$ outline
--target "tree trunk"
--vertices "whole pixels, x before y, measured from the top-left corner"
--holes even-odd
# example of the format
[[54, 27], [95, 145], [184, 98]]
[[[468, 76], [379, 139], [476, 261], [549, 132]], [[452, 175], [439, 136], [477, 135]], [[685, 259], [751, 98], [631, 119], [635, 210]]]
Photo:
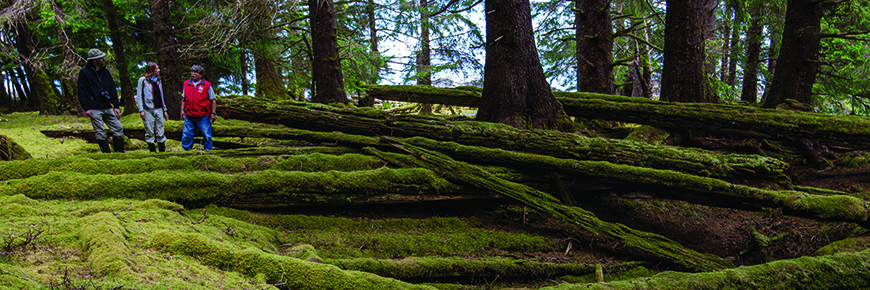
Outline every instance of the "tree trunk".
[[135, 98], [135, 93], [133, 90], [131, 81], [132, 79], [128, 71], [128, 65], [125, 54], [124, 40], [121, 32], [118, 26], [117, 19], [117, 10], [112, 0], [103, 0], [103, 5], [106, 13], [106, 17], [110, 33], [111, 40], [115, 55], [116, 68], [119, 74], [118, 80], [121, 87], [121, 100], [124, 106], [123, 115], [138, 114], [139, 110]]
[[374, 71], [372, 75], [373, 77], [369, 82], [376, 85], [380, 79], [380, 63], [379, 42], [377, 34], [376, 17], [375, 9], [376, 7], [374, 0], [368, 0], [367, 5], [367, 9], [368, 23], [370, 43], [370, 48], [372, 56]]
[[770, 88], [765, 93], [762, 106], [766, 108], [774, 108], [788, 99], [793, 99], [801, 103], [810, 104], [813, 85], [819, 65], [820, 38], [821, 20], [823, 9], [823, 2], [814, 0], [789, 0], [786, 15], [781, 47], [790, 48], [783, 51], [777, 61], [777, 70], [774, 74]]
[[729, 65], [729, 74], [726, 83], [732, 88], [736, 85], [737, 65], [739, 52], [738, 50], [740, 42], [740, 26], [736, 24], [742, 23], [742, 21], [738, 22], [738, 19], [742, 19], [740, 18], [736, 18], [734, 27], [732, 25], [732, 34], [730, 38], [730, 49], [728, 53], [730, 54]]
[[240, 57], [239, 61], [240, 61], [241, 74], [240, 81], [241, 79], [242, 95], [249, 95], [249, 91], [248, 70], [248, 62], [247, 53], [243, 48], [240, 53]]
[[762, 5], [761, 0], [753, 0], [750, 5], [750, 10], [751, 24], [747, 36], [748, 39], [746, 53], [747, 58], [742, 88], [741, 100], [750, 104], [757, 104], [757, 92], [758, 74], [760, 62], [761, 42], [763, 26], [761, 20], [761, 12], [760, 10]]
[[[736, 10], [730, 5], [728, 1], [725, 1], [725, 5], [724, 10], [725, 14], [723, 18], [723, 27], [722, 31], [723, 39], [723, 44], [721, 50], [722, 55], [720, 63], [720, 81], [727, 84], [727, 78], [729, 74], [728, 65], [729, 61], [729, 57], [731, 57], [729, 46], [731, 37], [731, 33], [732, 21], [734, 26], [739, 25], [736, 18], [737, 14]], [[734, 19], [731, 18], [732, 10], [734, 13]]]
[[[78, 67], [79, 57], [73, 49], [69, 36], [72, 33], [70, 28], [57, 25], [57, 37], [60, 43], [63, 57], [63, 61], [61, 67], [60, 80], [62, 100], [69, 109], [70, 107], [70, 112], [75, 114], [81, 117], [85, 117], [84, 111], [81, 106], [77, 93], [76, 81], [80, 65]], [[55, 1], [54, 9], [56, 14], [63, 13], [59, 2]]]
[[612, 23], [610, 15], [610, 0], [575, 0], [576, 9], [575, 16], [577, 51], [577, 82], [578, 91], [611, 94], [615, 93], [612, 71], [612, 52], [613, 48], [612, 33]]
[[325, 104], [332, 103], [349, 103], [345, 90], [341, 62], [337, 45], [336, 14], [333, 0], [309, 0], [312, 47], [312, 77], [315, 89], [312, 101]]
[[171, 119], [176, 120], [180, 120], [181, 104], [182, 99], [183, 83], [186, 78], [182, 74], [188, 70], [182, 70], [179, 60], [176, 39], [173, 28], [171, 11], [169, 5], [169, 0], [149, 0], [152, 14], [153, 34], [159, 63], [162, 67], [161, 72], [161, 77], [164, 82], [164, 98], [168, 113]]
[[3, 75], [3, 71], [0, 71], [0, 107], [5, 108], [11, 108], [14, 104], [10, 94], [6, 86], [6, 81], [7, 77]]
[[251, 9], [255, 11], [251, 17], [255, 18], [254, 23], [256, 23], [258, 34], [252, 41], [252, 53], [255, 67], [256, 85], [255, 96], [267, 100], [287, 100], [290, 98], [288, 91], [284, 85], [284, 80], [278, 69], [278, 62], [280, 55], [280, 50], [276, 47], [274, 39], [276, 35], [275, 29], [271, 28], [273, 24], [272, 18], [276, 12], [271, 1], [261, 0], [253, 1], [255, 8]]
[[43, 99], [47, 97], [46, 92], [49, 92], [50, 88], [44, 86], [47, 82], [45, 74], [37, 75], [37, 69], [29, 61], [35, 46], [33, 33], [26, 22], [20, 22], [15, 24], [16, 48], [19, 55], [19, 60], [25, 70], [22, 74], [19, 66], [19, 77], [26, 76], [28, 86], [24, 89], [28, 97], [28, 107], [38, 111], [43, 114], [49, 113], [43, 106]]
[[704, 68], [705, 60], [705, 49], [703, 13], [702, 0], [672, 0], [667, 2], [665, 33], [664, 62], [661, 84], [661, 100], [676, 102], [717, 102], [718, 98], [714, 94], [709, 86]]
[[782, 40], [784, 25], [783, 19], [785, 18], [784, 11], [785, 11], [786, 1], [779, 1], [780, 5], [774, 2], [765, 1], [765, 6], [772, 16], [765, 19], [771, 19], [768, 24], [768, 28], [770, 32], [769, 41], [769, 47], [767, 67], [768, 74], [766, 77], [768, 88], [775, 72], [777, 60], [779, 57]]
[[28, 99], [22, 83], [20, 82], [19, 75], [23, 78], [23, 73], [19, 66], [18, 68], [14, 69], [7, 70], [7, 74], [12, 82], [12, 89], [17, 97], [18, 101], [18, 107], [26, 107], [28, 103]]
[[571, 124], [553, 95], [545, 77], [537, 51], [532, 28], [530, 2], [526, 0], [485, 0], [486, 20], [486, 56], [483, 94], [476, 118], [478, 121], [502, 123], [519, 128], [541, 128], [560, 129]]
[[[420, 22], [421, 30], [420, 43], [421, 47], [420, 51], [417, 55], [416, 61], [417, 67], [417, 85], [423, 85], [432, 86], [431, 66], [431, 55], [429, 9], [428, 0], [419, 0], [420, 12]], [[432, 114], [432, 105], [424, 103], [420, 111], [421, 114]]]
[[[705, 44], [714, 42], [718, 36], [716, 33], [718, 22], [716, 16], [716, 12], [719, 2], [718, 0], [702, 0], [702, 19]], [[706, 71], [710, 77], [715, 77], [715, 73], [716, 59], [712, 58], [712, 53], [705, 53], [705, 61], [704, 66]], [[713, 52], [716, 49], [710, 48]]]

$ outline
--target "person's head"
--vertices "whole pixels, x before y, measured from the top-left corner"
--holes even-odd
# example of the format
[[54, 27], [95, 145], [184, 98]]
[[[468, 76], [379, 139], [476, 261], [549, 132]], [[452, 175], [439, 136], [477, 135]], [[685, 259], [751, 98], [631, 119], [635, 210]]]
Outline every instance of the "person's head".
[[198, 81], [202, 79], [204, 73], [204, 69], [202, 66], [198, 65], [193, 65], [191, 68], [191, 77], [194, 81]]
[[145, 68], [145, 75], [148, 76], [159, 76], [160, 70], [159, 66], [154, 62], [147, 62]]
[[87, 62], [88, 60], [88, 66], [97, 67], [105, 65], [104, 58], [107, 55], [98, 49], [94, 48], [94, 49], [89, 50], [88, 55]]

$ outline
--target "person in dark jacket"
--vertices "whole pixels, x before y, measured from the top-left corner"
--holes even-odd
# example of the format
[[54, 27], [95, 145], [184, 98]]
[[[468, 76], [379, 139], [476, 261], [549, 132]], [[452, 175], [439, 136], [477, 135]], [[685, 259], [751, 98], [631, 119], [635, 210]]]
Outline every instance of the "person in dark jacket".
[[[145, 75], [139, 78], [135, 100], [136, 100], [145, 130], [145, 140], [148, 145], [150, 153], [158, 150], [164, 153], [166, 138], [164, 132], [164, 121], [169, 119], [164, 102], [162, 81], [159, 76], [160, 70], [159, 66], [154, 62], [147, 62], [145, 68]], [[155, 148], [155, 142], [158, 144]]]
[[185, 151], [191, 150], [193, 145], [193, 136], [195, 130], [199, 130], [204, 136], [203, 145], [205, 150], [212, 150], [212, 130], [211, 125], [216, 119], [216, 104], [215, 95], [211, 83], [203, 79], [204, 68], [198, 64], [191, 67], [191, 79], [184, 82], [181, 116], [184, 121], [182, 140], [182, 146]]
[[114, 80], [105, 65], [104, 57], [107, 55], [98, 49], [92, 49], [88, 52], [87, 65], [80, 70], [78, 80], [78, 96], [82, 107], [86, 115], [90, 117], [100, 149], [104, 153], [110, 153], [108, 138], [105, 127], [107, 126], [111, 133], [115, 152], [125, 152], [125, 147], [123, 127], [120, 121], [119, 99]]

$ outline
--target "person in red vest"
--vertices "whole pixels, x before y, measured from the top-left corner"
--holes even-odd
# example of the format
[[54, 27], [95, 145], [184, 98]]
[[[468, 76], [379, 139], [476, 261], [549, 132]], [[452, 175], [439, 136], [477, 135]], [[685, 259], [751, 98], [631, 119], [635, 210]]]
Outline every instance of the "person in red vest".
[[191, 150], [193, 146], [193, 140], [194, 130], [198, 130], [204, 137], [203, 146], [205, 150], [212, 150], [212, 130], [211, 125], [216, 119], [216, 98], [210, 82], [206, 81], [203, 77], [204, 70], [202, 66], [194, 64], [191, 68], [191, 79], [185, 81], [184, 86], [181, 113], [184, 123], [182, 141], [182, 146], [185, 151]]

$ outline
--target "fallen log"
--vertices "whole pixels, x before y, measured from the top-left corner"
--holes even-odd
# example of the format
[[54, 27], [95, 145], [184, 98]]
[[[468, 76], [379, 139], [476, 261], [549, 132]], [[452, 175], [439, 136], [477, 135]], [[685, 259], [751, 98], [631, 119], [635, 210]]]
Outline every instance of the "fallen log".
[[580, 276], [595, 273], [595, 265], [570, 263], [552, 263], [507, 259], [502, 258], [497, 259], [472, 260], [464, 258], [418, 258], [414, 257], [397, 260], [377, 259], [323, 259], [324, 263], [334, 265], [344, 270], [351, 270], [372, 273], [379, 276], [397, 279], [410, 282], [432, 282], [457, 281], [468, 282], [473, 279], [484, 279], [488, 280], [501, 279], [535, 279], [559, 277], [568, 275], [573, 276]]
[[[800, 138], [819, 140], [826, 144], [862, 149], [870, 147], [870, 119], [860, 116], [838, 115], [829, 115], [806, 112], [768, 109], [730, 104], [662, 102], [648, 99], [589, 93], [563, 92], [553, 92], [568, 115], [592, 119], [600, 119], [649, 125], [670, 130], [695, 130], [719, 134], [729, 134], [768, 139], [774, 139], [791, 141]], [[475, 87], [445, 88], [437, 88], [429, 86], [367, 86], [366, 91], [369, 96], [386, 100], [428, 103], [476, 107], [480, 97], [480, 89]]]
[[748, 204], [758, 207], [782, 207], [785, 214], [823, 220], [853, 222], [865, 227], [870, 227], [870, 202], [856, 197], [807, 187], [798, 187], [803, 191], [762, 189], [731, 183], [717, 179], [691, 175], [673, 171], [614, 164], [600, 161], [582, 161], [508, 151], [499, 149], [467, 146], [453, 142], [441, 142], [419, 137], [394, 140], [435, 151], [459, 160], [484, 161], [502, 166], [542, 171], [555, 171], [574, 176], [584, 176], [602, 183], [633, 187], [653, 192], [659, 191], [667, 193], [668, 197], [696, 203], [696, 195], [714, 201], [717, 206], [744, 208]]
[[310, 172], [374, 170], [383, 167], [383, 161], [375, 157], [358, 154], [345, 154], [339, 156], [315, 153], [303, 155], [247, 157], [237, 158], [222, 158], [216, 155], [204, 154], [191, 155], [181, 158], [174, 156], [165, 156], [155, 157], [155, 154], [126, 155], [124, 159], [94, 159], [87, 157], [79, 156], [45, 159], [33, 159], [0, 163], [0, 180], [21, 179], [53, 172], [62, 171], [74, 172], [86, 174], [109, 174], [113, 175], [147, 173], [161, 170], [184, 171], [203, 171], [223, 173], [236, 173], [272, 170]]
[[862, 289], [870, 288], [870, 249], [855, 253], [840, 253], [826, 256], [810, 257], [806, 256], [790, 260], [780, 260], [762, 264], [706, 273], [690, 273], [664, 272], [654, 276], [614, 282], [589, 284], [563, 284], [553, 287], [541, 288], [550, 290], [589, 289], [605, 289], [609, 290], [628, 289], [689, 290], [702, 289]]
[[[424, 149], [408, 144], [394, 145], [419, 159], [416, 165], [432, 170], [446, 179], [499, 193], [523, 203], [539, 211], [549, 214], [554, 218], [564, 222], [581, 228], [588, 232], [588, 241], [603, 238], [621, 243], [623, 247], [633, 249], [688, 270], [699, 272], [730, 268], [735, 267], [731, 263], [716, 256], [699, 253], [683, 247], [677, 243], [660, 235], [646, 232], [638, 231], [619, 224], [608, 223], [600, 220], [592, 213], [581, 208], [566, 206], [560, 203], [557, 199], [546, 193], [518, 184], [505, 181], [469, 164], [455, 161], [440, 153]], [[371, 148], [365, 151], [383, 158], [389, 162], [395, 162], [395, 160], [375, 149]]]
[[21, 160], [25, 160], [31, 158], [31, 155], [22, 147], [15, 142], [6, 137], [7, 136], [0, 135], [0, 161]]
[[388, 204], [444, 200], [483, 199], [502, 199], [495, 193], [474, 188], [463, 188], [438, 177], [427, 169], [399, 169], [381, 168], [376, 170], [348, 172], [290, 172], [270, 170], [241, 174], [227, 174], [199, 171], [157, 171], [149, 173], [112, 175], [104, 174], [86, 174], [70, 172], [55, 172], [23, 179], [8, 180], [0, 188], [0, 195], [22, 194], [33, 199], [98, 199], [102, 198], [161, 199], [175, 202], [189, 206], [202, 206], [212, 203], [228, 207], [265, 208], [310, 205], [343, 205]]
[[[93, 129], [66, 129], [64, 130], [40, 130], [41, 133], [50, 138], [77, 138], [85, 140], [90, 143], [96, 143], [97, 141], [93, 131]], [[219, 149], [232, 149], [256, 147], [255, 145], [244, 144], [232, 142], [228, 142], [216, 140], [212, 140], [213, 146]], [[145, 134], [144, 129], [126, 128], [124, 130], [124, 135], [130, 138], [134, 138], [145, 141]], [[181, 141], [182, 135], [182, 130], [165, 130], [165, 136], [169, 139], [179, 141]], [[201, 138], [194, 137], [195, 143], [201, 143]], [[213, 137], [225, 137], [217, 135], [213, 134]], [[195, 134], [196, 137], [201, 135]]]
[[262, 276], [269, 283], [284, 289], [302, 290], [307, 289], [346, 289], [350, 290], [365, 289], [437, 289], [430, 286], [412, 284], [363, 272], [342, 270], [332, 265], [316, 263], [279, 255], [267, 253], [251, 248], [244, 250], [235, 249], [227, 243], [217, 241], [201, 234], [183, 234], [167, 231], [162, 231], [154, 234], [151, 238], [151, 246], [168, 253], [178, 253], [192, 256], [203, 263], [215, 267], [229, 268], [251, 277]]
[[649, 144], [627, 141], [585, 137], [576, 134], [541, 130], [521, 130], [502, 124], [468, 121], [449, 121], [441, 118], [406, 115], [392, 115], [373, 109], [344, 109], [318, 104], [284, 102], [276, 105], [247, 97], [225, 97], [218, 107], [219, 114], [228, 118], [282, 125], [295, 128], [318, 131], [339, 131], [344, 133], [367, 136], [388, 136], [403, 137], [420, 136], [436, 140], [453, 141], [468, 145], [499, 148], [581, 160], [597, 160], [630, 165], [673, 170], [703, 176], [728, 177], [738, 175], [748, 178], [759, 177], [781, 176], [787, 164], [776, 159], [752, 155], [723, 155], [704, 150]]

